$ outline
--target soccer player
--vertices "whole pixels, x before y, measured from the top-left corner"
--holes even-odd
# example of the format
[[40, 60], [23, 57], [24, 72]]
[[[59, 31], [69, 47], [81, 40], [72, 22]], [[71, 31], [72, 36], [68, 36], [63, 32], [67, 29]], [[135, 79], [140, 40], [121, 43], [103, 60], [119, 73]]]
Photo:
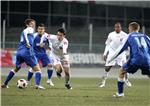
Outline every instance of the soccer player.
[[61, 28], [57, 30], [57, 35], [52, 35], [50, 34], [46, 36], [42, 36], [41, 41], [41, 47], [43, 47], [43, 40], [48, 39], [51, 45], [51, 55], [53, 59], [53, 64], [56, 71], [56, 73], [59, 79], [60, 77], [61, 79], [61, 74], [63, 70], [65, 73], [65, 87], [68, 89], [72, 89], [71, 85], [70, 84], [70, 69], [69, 56], [67, 52], [68, 46], [68, 41], [65, 37], [65, 33], [66, 34], [64, 29], [62, 28]]
[[[54, 85], [51, 79], [53, 72], [52, 62], [51, 59], [50, 60], [46, 53], [46, 46], [44, 47], [40, 47], [40, 45], [41, 37], [45, 35], [49, 35], [45, 32], [45, 26], [44, 24], [40, 24], [40, 26], [39, 24], [37, 30], [38, 32], [34, 34], [35, 37], [33, 46], [34, 50], [37, 60], [42, 62], [42, 66], [45, 67], [47, 66], [47, 71], [48, 77], [47, 84], [52, 85], [50, 86], [54, 86]], [[32, 69], [33, 68], [29, 69], [28, 76], [27, 80], [30, 81], [33, 75], [33, 73]]]
[[129, 34], [128, 38], [123, 41], [124, 43], [115, 51], [111, 57], [109, 57], [108, 62], [110, 62], [114, 59], [125, 50], [129, 47], [130, 49], [130, 57], [128, 61], [123, 65], [119, 71], [118, 86], [118, 92], [113, 96], [118, 97], [123, 97], [124, 95], [124, 77], [127, 72], [130, 73], [134, 74], [138, 69], [141, 69], [143, 75], [148, 75], [150, 79], [150, 38], [146, 35], [142, 33], [139, 33], [139, 31], [140, 27], [138, 23], [134, 22], [131, 22], [129, 25], [128, 30], [129, 28]]
[[[103, 74], [101, 85], [98, 87], [105, 87], [106, 81], [106, 80], [108, 77], [109, 72], [113, 65], [114, 67], [117, 62], [117, 65], [122, 66], [124, 62], [125, 64], [126, 60], [126, 56], [125, 52], [124, 52], [117, 57], [116, 59], [109, 63], [108, 62], [108, 58], [111, 57], [111, 56], [114, 52], [122, 43], [123, 39], [125, 39], [128, 35], [124, 32], [121, 30], [121, 24], [118, 22], [117, 22], [114, 27], [115, 31], [114, 31], [110, 33], [109, 34], [107, 39], [105, 43], [106, 45], [105, 50], [103, 55], [104, 59], [104, 61], [106, 61], [105, 65], [104, 76]], [[125, 81], [127, 86], [131, 86], [131, 84], [128, 79], [128, 77], [126, 74], [126, 81]]]
[[8, 75], [6, 79], [1, 87], [4, 88], [8, 88], [8, 86], [7, 86], [10, 80], [14, 77], [15, 73], [16, 73], [21, 69], [21, 65], [24, 61], [28, 66], [32, 67], [33, 71], [35, 71], [35, 88], [38, 89], [45, 89], [44, 87], [40, 86], [41, 76], [41, 70], [38, 63], [34, 53], [33, 47], [33, 43], [34, 37], [33, 35], [35, 26], [35, 20], [31, 19], [26, 19], [25, 21], [25, 25], [26, 27], [21, 34], [21, 37], [20, 42], [18, 46], [16, 57], [16, 68], [11, 70]]

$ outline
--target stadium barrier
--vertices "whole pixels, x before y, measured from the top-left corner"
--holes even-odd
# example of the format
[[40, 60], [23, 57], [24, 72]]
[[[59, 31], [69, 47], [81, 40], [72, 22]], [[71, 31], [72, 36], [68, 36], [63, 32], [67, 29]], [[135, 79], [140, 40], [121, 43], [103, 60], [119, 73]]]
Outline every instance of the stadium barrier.
[[[104, 64], [104, 62], [102, 58], [102, 54], [94, 53], [69, 53], [70, 60], [71, 66], [77, 67], [80, 66], [91, 66], [89, 67], [94, 66], [100, 66]], [[6, 67], [15, 66], [16, 56], [16, 50], [12, 49], [1, 49], [1, 59], [0, 66], [2, 67]], [[23, 64], [24, 67], [27, 65]]]

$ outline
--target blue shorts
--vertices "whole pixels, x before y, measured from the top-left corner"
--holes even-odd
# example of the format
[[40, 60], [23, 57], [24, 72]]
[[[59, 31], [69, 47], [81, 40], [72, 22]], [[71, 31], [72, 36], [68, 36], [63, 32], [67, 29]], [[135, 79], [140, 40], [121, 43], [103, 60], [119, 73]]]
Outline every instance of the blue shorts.
[[30, 55], [26, 54], [28, 55], [20, 54], [17, 53], [16, 60], [16, 67], [20, 68], [22, 63], [24, 63], [25, 62], [28, 66], [33, 67], [37, 65], [38, 63], [36, 58], [35, 55]]
[[150, 66], [145, 66], [132, 64], [129, 62], [128, 62], [123, 65], [123, 69], [127, 71], [129, 73], [135, 74], [133, 73], [137, 72], [138, 69], [141, 69], [141, 73], [144, 75], [150, 75]]
[[50, 59], [48, 58], [47, 54], [36, 54], [36, 56], [37, 60], [42, 62], [42, 66], [44, 67], [47, 66], [47, 65], [52, 63]]

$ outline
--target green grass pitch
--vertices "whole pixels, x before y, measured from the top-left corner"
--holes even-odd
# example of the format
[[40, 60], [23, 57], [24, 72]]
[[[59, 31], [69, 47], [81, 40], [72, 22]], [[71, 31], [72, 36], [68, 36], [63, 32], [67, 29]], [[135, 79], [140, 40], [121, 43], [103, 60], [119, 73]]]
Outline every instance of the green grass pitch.
[[[34, 79], [32, 79], [32, 80], [26, 89], [20, 89], [16, 87], [16, 83], [18, 79], [22, 78], [24, 77], [14, 77], [9, 84], [10, 89], [1, 89], [1, 101], [2, 106], [150, 106], [150, 80], [146, 78], [144, 79], [131, 79], [133, 86], [129, 88], [129, 87], [125, 86], [125, 97], [121, 98], [116, 98], [112, 97], [113, 93], [116, 92], [117, 88], [116, 83], [116, 79], [108, 79], [107, 84], [105, 88], [98, 88], [98, 85], [100, 81], [100, 79], [96, 78], [72, 78], [71, 82], [72, 82], [73, 89], [72, 90], [68, 90], [64, 88], [64, 80], [63, 78], [60, 80], [56, 78], [52, 78], [55, 85], [55, 87], [50, 87], [44, 82], [46, 82], [46, 78], [42, 78], [42, 85], [47, 88], [45, 89], [47, 90], [37, 90], [33, 88], [34, 83]], [[2, 77], [2, 82], [5, 78], [7, 77]]]

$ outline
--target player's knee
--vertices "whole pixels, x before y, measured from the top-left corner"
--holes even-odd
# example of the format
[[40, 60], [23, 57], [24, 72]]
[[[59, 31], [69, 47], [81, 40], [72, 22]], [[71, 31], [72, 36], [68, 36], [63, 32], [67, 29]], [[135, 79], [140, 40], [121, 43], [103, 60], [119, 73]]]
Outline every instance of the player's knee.
[[20, 70], [21, 67], [16, 67], [14, 70], [15, 74], [16, 73]]
[[49, 69], [53, 68], [52, 67], [52, 64], [48, 64], [47, 67]]
[[123, 78], [122, 79], [125, 77], [126, 73], [126, 72], [122, 67], [119, 72], [119, 78]]
[[39, 64], [35, 65], [33, 68], [32, 66], [32, 70], [36, 72], [37, 71], [41, 71]]

